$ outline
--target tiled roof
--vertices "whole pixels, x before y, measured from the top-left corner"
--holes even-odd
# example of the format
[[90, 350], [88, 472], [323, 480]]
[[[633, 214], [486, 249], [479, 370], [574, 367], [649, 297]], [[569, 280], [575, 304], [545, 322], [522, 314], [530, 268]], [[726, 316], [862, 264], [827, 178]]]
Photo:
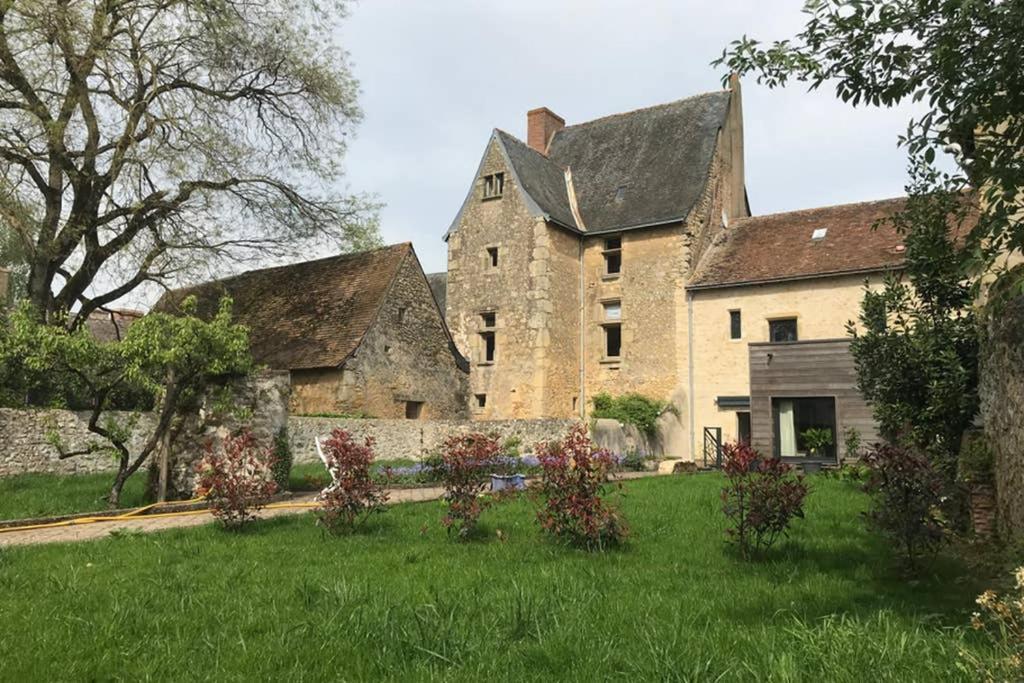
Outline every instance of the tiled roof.
[[[893, 215], [905, 207], [905, 197], [833, 206], [745, 218], [734, 221], [704, 255], [688, 288], [721, 287], [847, 273], [879, 271], [901, 266], [904, 260], [902, 239], [890, 222], [880, 220]], [[813, 239], [816, 230], [825, 230], [821, 239]]]
[[233, 310], [237, 321], [249, 327], [254, 360], [275, 369], [304, 369], [340, 366], [355, 351], [375, 317], [405, 258], [413, 252], [409, 242], [367, 251], [283, 266], [251, 271], [236, 276], [170, 292], [157, 303], [158, 310], [175, 310], [182, 300], [189, 295], [197, 295], [199, 316], [208, 317], [214, 313], [221, 298], [229, 294], [234, 302]]

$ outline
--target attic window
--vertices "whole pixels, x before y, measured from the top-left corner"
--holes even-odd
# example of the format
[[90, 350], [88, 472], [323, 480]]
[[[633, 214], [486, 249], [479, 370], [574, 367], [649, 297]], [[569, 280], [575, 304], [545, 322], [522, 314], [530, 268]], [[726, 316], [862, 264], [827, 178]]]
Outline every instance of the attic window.
[[827, 228], [821, 227], [823, 228], [816, 228], [813, 232], [811, 238], [814, 241], [818, 241], [823, 240], [826, 236], [827, 232]]
[[502, 197], [504, 186], [504, 173], [495, 173], [484, 176], [484, 181], [483, 198], [487, 199]]

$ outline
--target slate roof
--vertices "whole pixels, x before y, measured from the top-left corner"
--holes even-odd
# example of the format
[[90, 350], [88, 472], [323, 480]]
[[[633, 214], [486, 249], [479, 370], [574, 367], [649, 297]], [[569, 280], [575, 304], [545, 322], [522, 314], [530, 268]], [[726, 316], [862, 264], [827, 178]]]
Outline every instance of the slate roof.
[[425, 275], [429, 286], [442, 315], [445, 316], [446, 304], [447, 272], [439, 272]]
[[[872, 272], [901, 267], [904, 261], [903, 240], [888, 221], [873, 229], [877, 222], [898, 212], [905, 206], [906, 197], [817, 208], [745, 218], [734, 221], [707, 251], [687, 288], [692, 289], [732, 286], [851, 273]], [[824, 239], [812, 240], [813, 231], [820, 228], [826, 228]]]
[[502, 146], [520, 187], [526, 194], [548, 218], [561, 225], [575, 229], [579, 229], [570, 207], [564, 168], [511, 135], [500, 130], [495, 130], [495, 136]]
[[612, 231], [685, 219], [704, 191], [719, 129], [724, 125], [729, 105], [730, 91], [719, 91], [695, 96], [666, 104], [615, 115], [563, 128], [554, 135], [547, 151], [548, 158], [563, 168], [570, 167], [579, 212], [588, 232]]
[[[719, 130], [725, 123], [731, 92], [719, 91], [565, 127], [554, 134], [545, 156], [505, 131], [495, 130], [492, 137], [499, 144], [532, 213], [580, 233], [610, 232], [684, 220], [704, 192]], [[571, 173], [573, 189], [582, 222], [577, 221], [571, 206], [565, 170]], [[458, 215], [448, 233], [458, 225]]]
[[402, 243], [373, 250], [283, 266], [250, 271], [240, 275], [169, 292], [157, 304], [156, 309], [174, 311], [184, 298], [193, 294], [198, 298], [198, 314], [203, 317], [212, 316], [224, 294], [233, 297], [235, 319], [250, 328], [250, 337], [254, 359], [274, 369], [305, 369], [341, 366], [357, 348], [374, 319], [405, 258], [413, 254], [411, 243]]

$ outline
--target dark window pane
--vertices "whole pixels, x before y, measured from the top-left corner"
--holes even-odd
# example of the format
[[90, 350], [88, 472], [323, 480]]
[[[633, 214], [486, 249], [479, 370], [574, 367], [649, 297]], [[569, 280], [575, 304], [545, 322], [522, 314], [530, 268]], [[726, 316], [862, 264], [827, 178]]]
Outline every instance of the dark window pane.
[[487, 248], [487, 250], [489, 261], [491, 267], [498, 267], [498, 250], [495, 246], [490, 248]]
[[485, 328], [491, 328], [495, 327], [496, 321], [496, 312], [487, 312], [482, 314], [481, 315], [482, 323]]
[[750, 444], [751, 434], [751, 416], [750, 412], [737, 412], [738, 441]]
[[495, 334], [492, 332], [489, 332], [481, 334], [484, 344], [484, 361], [489, 362], [493, 362], [495, 359], [495, 350], [496, 346], [495, 341]]
[[606, 347], [606, 358], [616, 358], [620, 357], [621, 351], [621, 325], [605, 325]]
[[621, 238], [616, 237], [614, 238], [609, 238], [605, 240], [605, 250], [614, 250], [621, 249]]
[[406, 401], [405, 411], [407, 419], [419, 419], [422, 412], [423, 402], [413, 401]]
[[773, 320], [769, 322], [770, 330], [770, 342], [790, 342], [797, 341], [797, 318]]
[[476, 394], [475, 396], [476, 398], [478, 408], [484, 408], [486, 405], [486, 394]]
[[621, 252], [609, 252], [604, 254], [607, 274], [617, 274], [621, 272], [621, 267], [622, 261]]
[[832, 443], [825, 446], [816, 457], [835, 461], [836, 457], [836, 437], [835, 399], [831, 397], [809, 398], [772, 398], [774, 442], [774, 454], [784, 457], [811, 457], [810, 447], [807, 442], [806, 433], [809, 429], [824, 430], [830, 433]]
[[741, 328], [741, 316], [740, 311], [729, 311], [730, 319], [730, 335], [731, 339], [740, 339], [742, 335]]

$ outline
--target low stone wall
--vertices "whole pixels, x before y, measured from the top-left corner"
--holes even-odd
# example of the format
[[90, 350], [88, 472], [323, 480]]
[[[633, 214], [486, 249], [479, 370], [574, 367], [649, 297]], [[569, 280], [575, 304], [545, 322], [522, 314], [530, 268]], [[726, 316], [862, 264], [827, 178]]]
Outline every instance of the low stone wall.
[[[64, 410], [30, 410], [0, 409], [0, 476], [32, 473], [84, 474], [117, 469], [111, 451], [103, 451], [61, 460], [56, 448], [47, 441], [48, 434], [57, 432], [68, 450], [81, 449], [92, 443], [103, 444], [102, 439], [87, 430], [89, 413]], [[132, 421], [136, 423], [131, 441], [132, 448], [138, 448], [149, 431], [152, 418], [148, 413], [111, 413], [111, 415], [121, 425]]]
[[989, 322], [987, 338], [982, 345], [979, 391], [984, 428], [994, 452], [998, 527], [1001, 534], [1008, 540], [1024, 540], [1024, 297], [1020, 297]]
[[289, 439], [296, 462], [310, 462], [318, 459], [313, 438], [327, 436], [335, 428], [345, 429], [359, 439], [369, 436], [375, 439], [377, 457], [383, 460], [404, 458], [420, 459], [438, 450], [447, 437], [460, 431], [495, 434], [500, 441], [515, 437], [520, 440], [524, 451], [531, 449], [536, 442], [561, 438], [576, 421], [563, 419], [463, 421], [385, 419], [352, 419], [299, 417], [291, 416], [288, 422]]

